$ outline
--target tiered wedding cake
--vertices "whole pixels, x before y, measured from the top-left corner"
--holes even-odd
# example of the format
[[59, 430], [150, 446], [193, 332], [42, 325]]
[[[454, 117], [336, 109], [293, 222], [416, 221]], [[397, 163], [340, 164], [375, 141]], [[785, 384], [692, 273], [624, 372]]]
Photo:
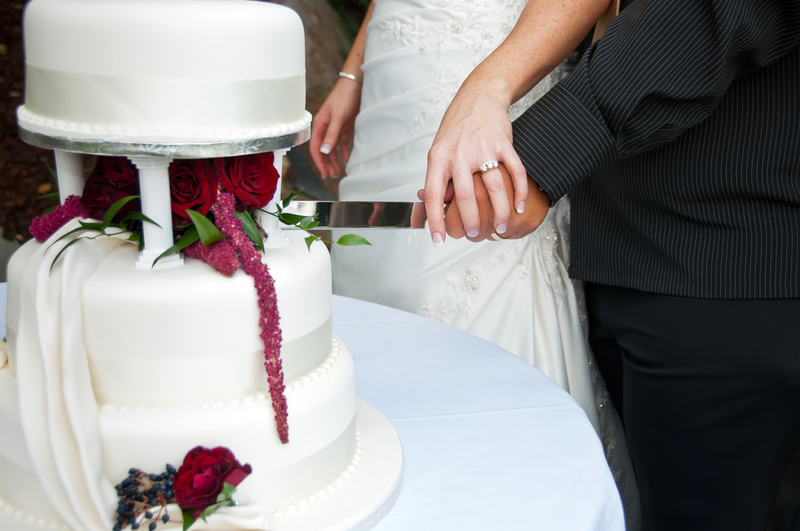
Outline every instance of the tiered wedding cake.
[[[14, 255], [8, 271], [8, 357], [0, 360], [0, 530], [15, 531], [42, 529], [109, 531], [115, 524], [118, 499], [114, 487], [134, 468], [158, 473], [169, 463], [177, 467], [194, 446], [228, 448], [253, 471], [236, 489], [237, 506], [220, 509], [191, 529], [239, 530], [368, 529], [389, 510], [399, 490], [403, 457], [395, 431], [381, 414], [355, 397], [353, 359], [342, 342], [332, 334], [330, 263], [324, 244], [314, 243], [309, 251], [301, 237], [286, 237], [274, 223], [267, 227], [267, 247], [263, 260], [275, 282], [282, 340], [281, 349], [290, 442], [281, 443], [264, 365], [260, 306], [253, 279], [241, 270], [226, 278], [201, 261], [174, 256], [152, 264], [173, 242], [167, 169], [172, 159], [222, 157], [274, 150], [277, 169], [285, 150], [307, 139], [311, 117], [304, 109], [304, 41], [301, 21], [291, 9], [252, 0], [31, 0], [25, 11], [26, 99], [18, 114], [23, 139], [55, 150], [62, 201], [84, 189], [82, 153], [127, 156], [138, 166], [142, 212], [158, 224], [145, 223], [143, 251], [120, 235], [82, 240], [56, 255], [75, 235], [56, 240], [79, 225], [74, 219], [43, 243], [29, 242]], [[168, 522], [157, 521], [158, 530], [181, 529], [181, 512], [172, 508]]]

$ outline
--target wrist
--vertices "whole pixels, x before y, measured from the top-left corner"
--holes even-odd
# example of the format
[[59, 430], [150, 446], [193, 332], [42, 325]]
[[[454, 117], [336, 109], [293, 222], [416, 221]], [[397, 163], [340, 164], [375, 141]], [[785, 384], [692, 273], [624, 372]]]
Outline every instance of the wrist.
[[338, 77], [341, 79], [347, 79], [353, 81], [359, 85], [363, 85], [363, 78], [356, 75], [343, 70], [338, 73]]
[[529, 180], [529, 195], [533, 194], [533, 195], [541, 197], [544, 196], [551, 207], [553, 205], [553, 201], [551, 200], [549, 195], [545, 189], [529, 174], [527, 176]]

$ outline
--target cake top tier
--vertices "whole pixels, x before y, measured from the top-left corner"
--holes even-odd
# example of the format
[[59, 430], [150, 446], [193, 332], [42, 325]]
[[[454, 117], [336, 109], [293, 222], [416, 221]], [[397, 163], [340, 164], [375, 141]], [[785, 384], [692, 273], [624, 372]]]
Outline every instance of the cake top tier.
[[303, 25], [294, 11], [279, 5], [252, 0], [32, 0], [25, 11], [25, 42], [26, 64], [72, 73], [195, 79], [225, 79], [232, 80], [282, 77], [305, 74]]
[[[87, 143], [116, 143], [169, 144], [243, 142], [291, 135], [308, 129], [311, 117], [305, 111], [305, 55], [303, 26], [296, 12], [283, 6], [254, 0], [31, 0], [25, 11], [24, 31], [26, 60], [25, 105], [19, 109], [18, 116], [24, 139], [36, 144], [39, 137]], [[73, 150], [103, 154], [143, 154], [85, 149]], [[239, 154], [216, 152], [208, 156]], [[44, 147], [68, 147], [48, 144]]]

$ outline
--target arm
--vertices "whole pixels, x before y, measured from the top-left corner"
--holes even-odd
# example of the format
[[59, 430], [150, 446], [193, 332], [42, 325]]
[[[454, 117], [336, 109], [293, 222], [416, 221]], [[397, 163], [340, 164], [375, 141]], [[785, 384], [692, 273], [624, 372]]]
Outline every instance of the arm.
[[[354, 128], [355, 118], [359, 110], [361, 98], [361, 84], [349, 78], [340, 78], [325, 101], [314, 119], [310, 143], [310, 153], [322, 177], [337, 176], [341, 173], [335, 147], [338, 143], [344, 162], [349, 160], [350, 143]], [[374, 3], [370, 2], [369, 7], [346, 60], [341, 70], [363, 80], [363, 73], [360, 67], [363, 63], [366, 40], [366, 28], [371, 19]]]
[[[512, 146], [512, 128], [507, 116], [510, 105], [525, 94], [549, 72], [571, 53], [609, 6], [609, 0], [531, 0], [526, 6], [510, 35], [495, 51], [469, 75], [446, 112], [428, 157], [428, 171], [426, 176], [425, 199], [430, 228], [435, 244], [443, 241], [445, 230], [443, 215], [443, 194], [452, 179], [464, 227], [469, 234], [479, 230], [480, 220], [473, 185], [473, 174], [486, 160], [499, 160], [509, 169], [514, 186], [513, 208], [523, 211], [527, 198], [527, 178], [525, 169]], [[495, 214], [494, 227], [501, 228], [510, 215], [504, 182], [499, 171], [493, 170], [482, 175]]]
[[800, 44], [800, 3], [796, 0], [687, 0], [679, 2], [664, 0], [637, 0], [621, 12], [600, 41], [589, 49], [571, 77], [548, 93], [513, 124], [514, 145], [528, 173], [541, 184], [554, 201], [595, 171], [618, 160], [638, 154], [670, 141], [711, 114], [720, 103], [732, 81], [768, 65]]

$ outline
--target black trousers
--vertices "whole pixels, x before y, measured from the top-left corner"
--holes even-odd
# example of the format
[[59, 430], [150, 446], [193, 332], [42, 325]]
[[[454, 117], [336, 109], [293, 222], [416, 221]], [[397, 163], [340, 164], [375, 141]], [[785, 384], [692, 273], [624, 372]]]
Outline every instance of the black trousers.
[[712, 300], [654, 294], [629, 289], [589, 283], [586, 287], [590, 332], [590, 343], [613, 400], [622, 417], [641, 496], [644, 531], [698, 530], [709, 531], [800, 530], [800, 299], [742, 300]]

